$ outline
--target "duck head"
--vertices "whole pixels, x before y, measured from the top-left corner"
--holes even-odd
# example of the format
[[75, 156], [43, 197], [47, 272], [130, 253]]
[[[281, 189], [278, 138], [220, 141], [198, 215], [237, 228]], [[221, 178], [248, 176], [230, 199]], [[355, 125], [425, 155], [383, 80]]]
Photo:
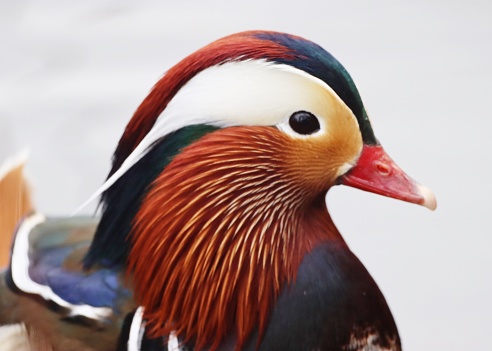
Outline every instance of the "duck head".
[[152, 335], [166, 335], [172, 332], [201, 346], [217, 344], [232, 330], [237, 336], [240, 347], [254, 328], [263, 329], [267, 322], [270, 308], [284, 285], [293, 281], [302, 257], [319, 243], [328, 240], [344, 241], [331, 221], [324, 202], [326, 193], [333, 185], [341, 184], [433, 208], [437, 206], [432, 192], [414, 181], [396, 166], [377, 141], [355, 84], [341, 64], [320, 46], [302, 38], [282, 33], [255, 31], [225, 37], [193, 53], [168, 71], [155, 86], [128, 124], [115, 152], [111, 173], [97, 195], [102, 193], [103, 215], [95, 239], [85, 260], [86, 266], [126, 264], [133, 277], [137, 299], [144, 309]]

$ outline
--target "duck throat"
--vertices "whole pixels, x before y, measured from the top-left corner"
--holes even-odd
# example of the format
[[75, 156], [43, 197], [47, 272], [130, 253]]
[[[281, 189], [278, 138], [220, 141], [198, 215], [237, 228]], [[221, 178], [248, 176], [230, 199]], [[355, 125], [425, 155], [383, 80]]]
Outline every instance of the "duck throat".
[[321, 242], [328, 240], [342, 240], [326, 210], [323, 196], [308, 191], [288, 173], [284, 164], [282, 134], [274, 128], [235, 127], [219, 130], [208, 135], [182, 150], [154, 181], [133, 223], [132, 246], [129, 257], [129, 271], [133, 276], [137, 302], [143, 306], [150, 336], [163, 336], [174, 332], [180, 337], [195, 344], [197, 349], [208, 347], [213, 351], [230, 332], [238, 336], [237, 350], [241, 347], [255, 328], [259, 328], [260, 337], [267, 323], [271, 308], [283, 287], [293, 281], [303, 256]]

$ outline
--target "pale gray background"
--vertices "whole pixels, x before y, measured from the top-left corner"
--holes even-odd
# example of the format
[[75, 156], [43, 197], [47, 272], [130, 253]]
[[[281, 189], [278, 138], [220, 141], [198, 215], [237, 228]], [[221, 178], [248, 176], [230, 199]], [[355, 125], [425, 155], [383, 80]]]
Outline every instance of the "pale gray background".
[[[0, 5], [0, 160], [28, 146], [31, 151], [28, 172], [34, 186], [37, 208], [49, 214], [65, 215], [73, 211], [101, 184], [108, 170], [110, 156], [127, 121], [151, 87], [164, 72], [183, 57], [213, 40], [231, 33], [251, 29], [267, 29], [290, 32], [313, 40], [334, 54], [348, 69], [359, 88], [379, 139], [402, 168], [435, 191], [439, 206], [435, 213], [420, 207], [342, 187], [334, 188], [329, 197], [330, 212], [349, 244], [369, 269], [385, 294], [395, 316], [406, 350], [490, 350], [492, 277], [490, 213], [491, 179], [490, 175], [492, 68], [492, 3], [488, 1], [269, 1], [148, 1], [96, 0], [79, 2], [1, 0]], [[95, 205], [84, 210], [91, 213]]]

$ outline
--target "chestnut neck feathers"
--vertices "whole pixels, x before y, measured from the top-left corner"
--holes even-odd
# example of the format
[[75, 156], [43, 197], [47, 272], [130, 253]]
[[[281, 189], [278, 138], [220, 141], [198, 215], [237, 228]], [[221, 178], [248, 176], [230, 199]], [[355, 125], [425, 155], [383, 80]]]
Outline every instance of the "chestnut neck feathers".
[[331, 240], [343, 241], [328, 215], [319, 189], [309, 184], [289, 162], [292, 141], [275, 127], [232, 127], [211, 133], [184, 149], [154, 181], [135, 218], [128, 269], [133, 273], [137, 298], [144, 307], [151, 335], [167, 335], [172, 332], [194, 342], [198, 349], [205, 346], [216, 347], [227, 334], [233, 332], [238, 336], [238, 350], [253, 330], [258, 327], [260, 335], [266, 325], [271, 307], [283, 286], [293, 281], [303, 256], [321, 242]]

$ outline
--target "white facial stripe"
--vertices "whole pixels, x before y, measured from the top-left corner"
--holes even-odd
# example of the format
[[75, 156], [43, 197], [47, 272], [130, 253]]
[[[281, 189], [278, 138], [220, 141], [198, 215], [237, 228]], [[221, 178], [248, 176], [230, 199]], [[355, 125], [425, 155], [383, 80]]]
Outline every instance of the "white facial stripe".
[[187, 120], [186, 125], [196, 124], [204, 121], [222, 127], [238, 125], [274, 125], [279, 123], [287, 116], [299, 109], [310, 109], [317, 103], [312, 95], [313, 83], [300, 75], [273, 64], [262, 61], [251, 61], [230, 62], [204, 70], [183, 87], [172, 100], [157, 121], [156, 125], [159, 129], [161, 123], [167, 123], [170, 119]]
[[11, 261], [11, 270], [12, 278], [16, 286], [21, 290], [27, 293], [35, 294], [40, 296], [45, 300], [52, 301], [58, 305], [69, 310], [69, 316], [83, 316], [90, 319], [97, 320], [101, 320], [107, 318], [112, 314], [112, 309], [105, 307], [95, 307], [88, 305], [75, 305], [66, 301], [54, 293], [50, 287], [45, 285], [40, 284], [32, 280], [29, 275], [29, 235], [34, 228], [45, 221], [45, 217], [40, 214], [34, 214], [23, 220], [17, 232], [14, 242]]
[[129, 336], [127, 346], [128, 351], [141, 351], [141, 345], [143, 337], [145, 330], [145, 324], [143, 321], [143, 306], [139, 306], [135, 312], [130, 328]]
[[277, 125], [285, 132], [295, 137], [299, 137], [285, 123], [293, 112], [303, 110], [311, 112], [319, 118], [321, 129], [320, 134], [327, 131], [327, 114], [333, 111], [333, 101], [344, 108], [355, 118], [352, 112], [330, 87], [319, 79], [289, 65], [271, 63], [264, 60], [246, 60], [244, 61], [232, 61], [211, 67], [200, 72], [181, 88], [158, 118], [150, 131], [119, 168], [75, 213], [92, 201], [116, 182], [122, 175], [145, 155], [152, 144], [164, 136], [183, 127], [198, 124], [205, 124], [223, 127], [246, 125], [256, 125], [260, 126]]

